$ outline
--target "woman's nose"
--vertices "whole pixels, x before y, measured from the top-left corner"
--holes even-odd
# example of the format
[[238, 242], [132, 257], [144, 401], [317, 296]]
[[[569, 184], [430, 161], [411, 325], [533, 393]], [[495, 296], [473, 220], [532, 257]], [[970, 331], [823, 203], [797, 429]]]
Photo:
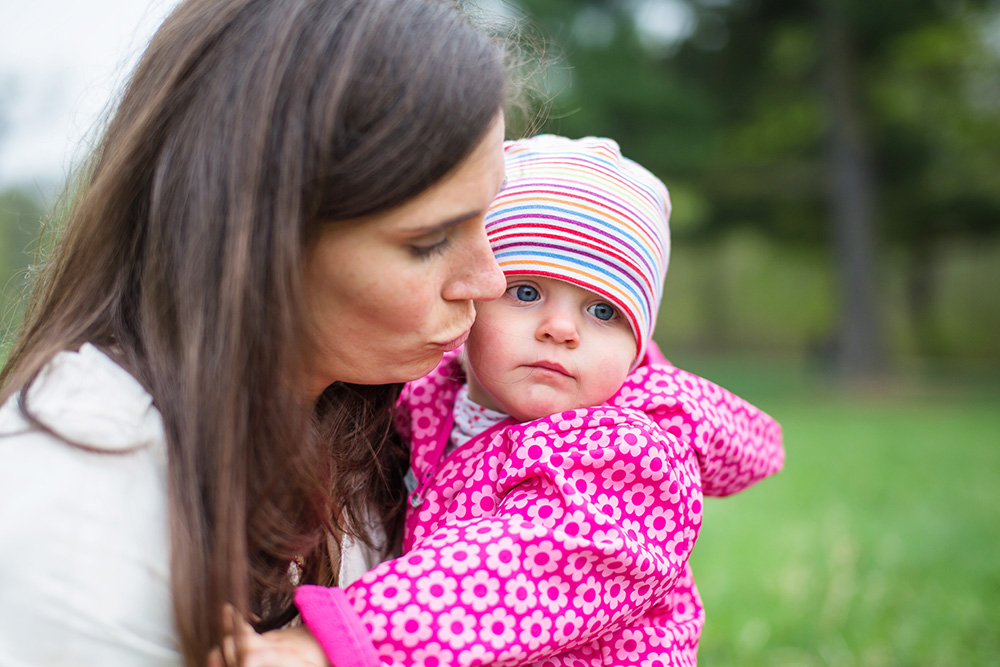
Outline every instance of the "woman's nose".
[[571, 312], [564, 308], [555, 305], [546, 310], [536, 332], [536, 337], [541, 341], [549, 341], [574, 347], [579, 341], [579, 329], [576, 321]]
[[485, 234], [485, 229], [480, 229], [470, 242], [468, 252], [463, 254], [455, 269], [455, 278], [445, 287], [444, 298], [450, 300], [460, 300], [489, 301], [500, 297], [506, 289], [506, 280], [502, 271], [496, 261]]

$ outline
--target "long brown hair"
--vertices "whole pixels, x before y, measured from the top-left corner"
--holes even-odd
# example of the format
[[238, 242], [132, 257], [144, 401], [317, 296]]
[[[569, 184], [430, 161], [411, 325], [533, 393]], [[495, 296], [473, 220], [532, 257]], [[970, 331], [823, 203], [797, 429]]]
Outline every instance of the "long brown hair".
[[149, 390], [164, 420], [168, 450], [172, 590], [181, 648], [188, 666], [198, 664], [220, 637], [221, 607], [226, 601], [261, 619], [258, 628], [276, 627], [293, 615], [289, 561], [300, 560], [302, 581], [327, 583], [320, 555], [327, 531], [348, 531], [365, 540], [368, 513], [393, 526], [401, 495], [400, 458], [389, 432], [389, 415], [399, 388], [333, 385], [315, 406], [303, 406], [288, 378], [305, 366], [304, 297], [300, 276], [302, 257], [323, 226], [389, 208], [421, 192], [455, 167], [479, 141], [504, 102], [506, 80], [501, 46], [471, 25], [450, 0], [185, 0], [161, 26], [140, 61], [92, 157], [73, 186], [61, 236], [36, 283], [23, 326], [0, 377], [0, 400], [20, 392], [21, 410], [41, 429], [24, 397], [46, 363], [57, 353], [91, 341], [124, 366]]

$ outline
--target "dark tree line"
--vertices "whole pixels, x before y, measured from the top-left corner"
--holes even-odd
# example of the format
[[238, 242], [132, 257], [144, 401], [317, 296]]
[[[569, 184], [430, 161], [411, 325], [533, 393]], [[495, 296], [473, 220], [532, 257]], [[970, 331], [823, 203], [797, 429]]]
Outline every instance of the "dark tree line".
[[[838, 371], [853, 376], [877, 373], [887, 365], [880, 288], [881, 258], [890, 250], [907, 256], [908, 310], [915, 335], [925, 352], [933, 352], [937, 253], [949, 239], [996, 237], [1000, 231], [1000, 43], [1000, 3], [983, 0], [669, 0], [627, 3], [616, 0], [521, 0], [520, 5], [562, 49], [564, 67], [548, 76], [555, 97], [547, 129], [572, 135], [603, 134], [617, 138], [626, 152], [669, 181], [675, 193], [698, 205], [675, 212], [675, 236], [687, 243], [709, 242], [747, 225], [778, 243], [828, 248], [837, 276], [839, 317], [828, 343]], [[675, 16], [673, 35], [654, 19]]]

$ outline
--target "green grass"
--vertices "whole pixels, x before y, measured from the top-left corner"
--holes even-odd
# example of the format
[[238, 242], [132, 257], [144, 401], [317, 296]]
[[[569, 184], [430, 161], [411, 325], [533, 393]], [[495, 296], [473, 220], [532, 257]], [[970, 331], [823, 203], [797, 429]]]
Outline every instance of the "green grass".
[[1000, 665], [1000, 384], [995, 373], [977, 373], [967, 383], [955, 375], [914, 378], [849, 397], [844, 392], [777, 364], [742, 367], [730, 364], [687, 364], [689, 368], [741, 393], [774, 415], [783, 424], [787, 455], [785, 471], [740, 495], [707, 501], [703, 530], [691, 561], [708, 613], [699, 656], [701, 665], [833, 665]]

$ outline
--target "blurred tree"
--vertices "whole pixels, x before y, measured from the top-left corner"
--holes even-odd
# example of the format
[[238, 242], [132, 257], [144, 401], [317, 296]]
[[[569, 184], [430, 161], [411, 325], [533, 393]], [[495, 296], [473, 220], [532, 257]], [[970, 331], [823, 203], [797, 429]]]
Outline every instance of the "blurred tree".
[[892, 248], [908, 255], [911, 321], [925, 352], [932, 351], [936, 252], [948, 239], [1000, 235], [1000, 5], [994, 0], [628, 0], [521, 0], [520, 7], [538, 19], [563, 50], [567, 67], [550, 78], [556, 103], [546, 129], [572, 135], [603, 134], [617, 139], [625, 152], [668, 180], [676, 203], [673, 231], [687, 243], [713, 241], [741, 226], [751, 227], [782, 243], [832, 248], [832, 260], [838, 274], [840, 314], [830, 345], [837, 368], [848, 376], [878, 372], [885, 365], [879, 287], [879, 257]]

